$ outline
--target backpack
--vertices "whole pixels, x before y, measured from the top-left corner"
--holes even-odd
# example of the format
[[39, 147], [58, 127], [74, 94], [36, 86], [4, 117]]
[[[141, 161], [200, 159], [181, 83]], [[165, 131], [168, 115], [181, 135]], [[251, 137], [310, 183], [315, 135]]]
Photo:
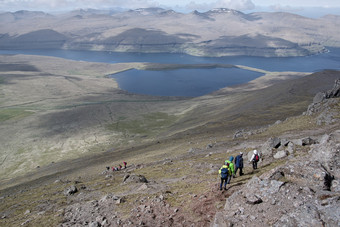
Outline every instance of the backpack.
[[227, 168], [222, 168], [221, 171], [221, 178], [226, 179], [228, 177], [229, 169]]
[[257, 162], [259, 161], [259, 155], [257, 154], [255, 154], [254, 161]]

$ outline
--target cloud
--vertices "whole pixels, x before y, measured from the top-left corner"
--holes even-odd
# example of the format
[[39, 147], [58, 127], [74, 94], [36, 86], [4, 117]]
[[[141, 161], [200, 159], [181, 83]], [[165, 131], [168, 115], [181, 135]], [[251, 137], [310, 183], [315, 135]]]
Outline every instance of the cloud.
[[28, 10], [51, 10], [55, 11], [70, 10], [82, 8], [86, 9], [87, 8], [101, 9], [114, 8], [120, 7], [121, 8], [129, 8], [133, 9], [138, 8], [152, 7], [159, 6], [158, 2], [154, 0], [123, 0], [125, 1], [119, 0], [0, 0], [0, 11], [10, 11], [23, 9]]
[[[137, 8], [156, 7], [176, 7], [175, 1], [165, 0], [0, 0], [0, 11], [13, 11], [22, 9], [29, 10], [57, 11], [70, 10], [82, 8], [86, 9], [87, 8], [103, 9], [112, 8], [126, 8], [133, 9]], [[195, 0], [187, 4], [186, 1], [177, 1], [179, 6], [192, 10], [198, 9], [199, 10], [209, 10], [213, 8], [230, 8], [239, 10], [243, 10], [252, 9], [255, 7], [252, 0], [216, 0], [211, 2], [207, 1], [204, 2], [199, 0]]]
[[255, 8], [255, 6], [252, 0], [219, 0], [214, 2], [208, 3], [196, 3], [193, 1], [188, 4], [187, 4], [186, 8], [190, 9], [191, 10], [203, 10], [201, 11], [209, 10], [215, 8], [228, 8], [238, 10], [250, 10]]
[[287, 5], [284, 6], [280, 4], [275, 4], [277, 5], [273, 5], [269, 6], [270, 10], [274, 11], [285, 12], [298, 12], [303, 10], [303, 8], [301, 7], [294, 7]]

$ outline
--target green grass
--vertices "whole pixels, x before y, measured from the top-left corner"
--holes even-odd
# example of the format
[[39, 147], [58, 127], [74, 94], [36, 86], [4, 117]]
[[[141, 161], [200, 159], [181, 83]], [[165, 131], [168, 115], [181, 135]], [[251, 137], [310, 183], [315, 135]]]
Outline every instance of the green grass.
[[337, 103], [333, 106], [331, 107], [336, 110], [337, 110], [337, 114], [338, 113], [335, 117], [336, 118], [340, 118], [340, 99], [337, 99]]
[[12, 119], [21, 119], [26, 117], [34, 113], [23, 109], [15, 108], [13, 109], [0, 109], [0, 122], [3, 122]]
[[300, 116], [298, 117], [293, 117], [279, 124], [275, 124], [269, 127], [268, 130], [263, 133], [262, 136], [278, 136], [284, 133], [309, 129], [317, 127], [316, 122], [314, 118], [310, 116]]
[[127, 135], [136, 134], [144, 135], [149, 136], [153, 136], [165, 129], [172, 124], [177, 120], [176, 116], [169, 115], [165, 113], [157, 112], [156, 113], [152, 113], [144, 115], [140, 119], [127, 120], [126, 118], [122, 117], [116, 122], [107, 126], [108, 129], [114, 131], [122, 133]]
[[[0, 226], [19, 226], [27, 220], [31, 221], [27, 224], [30, 226], [56, 226], [61, 222], [61, 217], [57, 215], [61, 211], [57, 211], [62, 207], [66, 205], [67, 198], [63, 195], [62, 190], [63, 192], [65, 186], [62, 184], [51, 184], [40, 187], [20, 193], [20, 196], [15, 196], [7, 197], [0, 205], [0, 210], [4, 211], [9, 210], [12, 212], [6, 218], [0, 220]], [[52, 204], [54, 205], [49, 207], [52, 209], [45, 210], [43, 206], [40, 205], [45, 203]], [[25, 213], [28, 209], [31, 213], [25, 214]], [[44, 214], [38, 215], [39, 212], [45, 212]]]

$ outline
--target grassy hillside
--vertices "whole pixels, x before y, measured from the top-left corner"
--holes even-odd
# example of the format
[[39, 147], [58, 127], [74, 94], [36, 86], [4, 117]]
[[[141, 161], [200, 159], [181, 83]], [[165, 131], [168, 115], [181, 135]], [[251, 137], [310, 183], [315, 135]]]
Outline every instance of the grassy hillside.
[[[253, 177], [267, 173], [286, 162], [286, 159], [267, 159], [259, 163], [259, 169], [254, 171], [245, 160], [245, 175], [232, 179], [227, 191], [220, 192], [218, 188], [219, 180], [217, 172], [224, 160], [243, 152], [247, 161], [247, 154], [273, 136], [287, 136], [291, 138], [299, 138], [310, 135], [311, 131], [318, 131], [318, 136], [338, 127], [338, 123], [328, 126], [317, 126], [315, 117], [297, 116], [282, 123], [269, 126], [261, 133], [250, 135], [246, 138], [227, 139], [228, 134], [223, 134], [224, 140], [212, 143], [211, 147], [205, 146], [211, 135], [207, 133], [198, 140], [196, 137], [180, 138], [174, 138], [156, 143], [132, 148], [119, 153], [113, 152], [65, 162], [74, 167], [69, 170], [5, 190], [1, 190], [1, 225], [13, 225], [50, 226], [54, 226], [72, 221], [67, 218], [69, 211], [78, 223], [91, 220], [100, 222], [106, 219], [112, 224], [118, 222], [127, 225], [138, 224], [138, 217], [157, 226], [162, 223], [168, 225], [169, 215], [176, 223], [184, 223], [196, 226], [209, 226], [215, 214], [223, 210], [226, 198], [237, 192]], [[118, 172], [105, 171], [106, 166], [118, 166], [123, 160], [128, 162], [128, 167]], [[307, 148], [300, 146], [296, 146], [294, 157], [308, 156]], [[127, 175], [134, 176], [143, 176], [147, 179], [148, 183], [136, 181], [124, 181]], [[78, 190], [74, 195], [65, 195], [65, 190], [74, 184]], [[95, 214], [95, 216], [77, 216], [88, 209], [87, 213]], [[188, 152], [188, 147], [194, 148], [194, 152]], [[289, 183], [288, 179], [283, 178], [279, 180]], [[340, 108], [338, 99], [335, 108]], [[58, 168], [64, 166], [57, 163]], [[39, 171], [49, 171], [44, 168]], [[117, 198], [110, 202], [112, 197]]]
[[[173, 156], [184, 153], [193, 147], [204, 149], [207, 144], [230, 140], [235, 132], [244, 129], [255, 129], [303, 112], [316, 92], [329, 89], [338, 76], [338, 72], [326, 71], [310, 75], [290, 72], [284, 73], [265, 72], [265, 76], [245, 85], [224, 89], [209, 95], [191, 99], [147, 96], [132, 94], [119, 90], [115, 81], [105, 77], [109, 74], [134, 68], [187, 67], [195, 67], [180, 65], [176, 66], [135, 63], [106, 64], [69, 61], [56, 58], [24, 56], [1, 57], [2, 64], [9, 68], [3, 68], [0, 100], [1, 140], [4, 148], [1, 152], [1, 181], [9, 183], [21, 182], [24, 178], [13, 179], [28, 172], [32, 173], [31, 179], [55, 173], [61, 170], [77, 169], [100, 160], [110, 162], [120, 156], [127, 158], [145, 153], [146, 160], [169, 155]], [[20, 71], [14, 71], [13, 64], [19, 64], [26, 66]], [[76, 166], [70, 165], [62, 161], [75, 159]], [[78, 162], [76, 158], [84, 157], [91, 161]], [[97, 154], [102, 154], [104, 158], [98, 158]], [[162, 149], [157, 148], [162, 145]]]
[[[216, 212], [222, 211], [226, 198], [238, 190], [252, 178], [283, 164], [284, 160], [270, 158], [261, 162], [259, 170], [253, 171], [247, 162], [244, 176], [233, 178], [228, 191], [217, 193], [218, 183], [217, 171], [226, 159], [243, 151], [246, 161], [248, 153], [262, 145], [271, 137], [276, 136], [293, 139], [314, 135], [322, 135], [338, 128], [338, 122], [328, 125], [317, 125], [316, 116], [301, 116], [317, 92], [331, 89], [339, 75], [338, 71], [325, 71], [312, 74], [267, 72], [263, 77], [244, 85], [222, 89], [210, 95], [189, 99], [137, 95], [121, 91], [113, 80], [106, 77], [107, 74], [129, 69], [149, 67], [140, 63], [114, 64], [84, 63], [51, 58], [26, 56], [1, 57], [1, 63], [9, 66], [1, 71], [0, 97], [1, 183], [0, 225], [56, 226], [62, 223], [70, 224], [74, 220], [88, 226], [87, 220], [122, 224], [140, 223], [140, 216], [151, 225], [169, 225], [173, 222], [192, 224], [199, 226], [208, 226]], [[105, 167], [116, 167], [124, 161], [128, 162], [128, 168], [118, 172], [107, 171]], [[296, 157], [307, 155], [308, 150], [303, 146], [295, 145]], [[23, 64], [28, 70], [15, 71], [11, 64]], [[66, 193], [72, 185], [78, 190], [73, 196]], [[328, 107], [339, 112], [339, 100]], [[237, 131], [244, 131], [244, 136], [233, 138]], [[139, 180], [141, 175], [147, 179], [148, 183]]]

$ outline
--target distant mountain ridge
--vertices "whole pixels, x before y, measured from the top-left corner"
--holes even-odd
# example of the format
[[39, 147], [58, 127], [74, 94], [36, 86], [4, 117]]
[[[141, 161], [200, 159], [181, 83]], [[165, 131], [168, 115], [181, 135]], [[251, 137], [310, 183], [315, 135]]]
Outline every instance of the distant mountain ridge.
[[247, 14], [231, 9], [215, 9], [205, 12], [180, 13], [170, 10], [159, 8], [143, 8], [124, 12], [104, 10], [79, 10], [60, 15], [53, 15], [40, 12], [20, 11], [12, 13], [7, 12], [0, 14], [0, 49], [64, 49], [154, 53], [166, 52], [171, 53], [184, 53], [197, 56], [229, 56], [240, 55], [273, 57], [274, 56], [305, 56], [325, 52], [327, 46], [334, 47], [340, 47], [340, 35], [337, 31], [340, 23], [340, 16], [332, 15], [317, 19], [312, 19], [289, 13], [253, 13]]

